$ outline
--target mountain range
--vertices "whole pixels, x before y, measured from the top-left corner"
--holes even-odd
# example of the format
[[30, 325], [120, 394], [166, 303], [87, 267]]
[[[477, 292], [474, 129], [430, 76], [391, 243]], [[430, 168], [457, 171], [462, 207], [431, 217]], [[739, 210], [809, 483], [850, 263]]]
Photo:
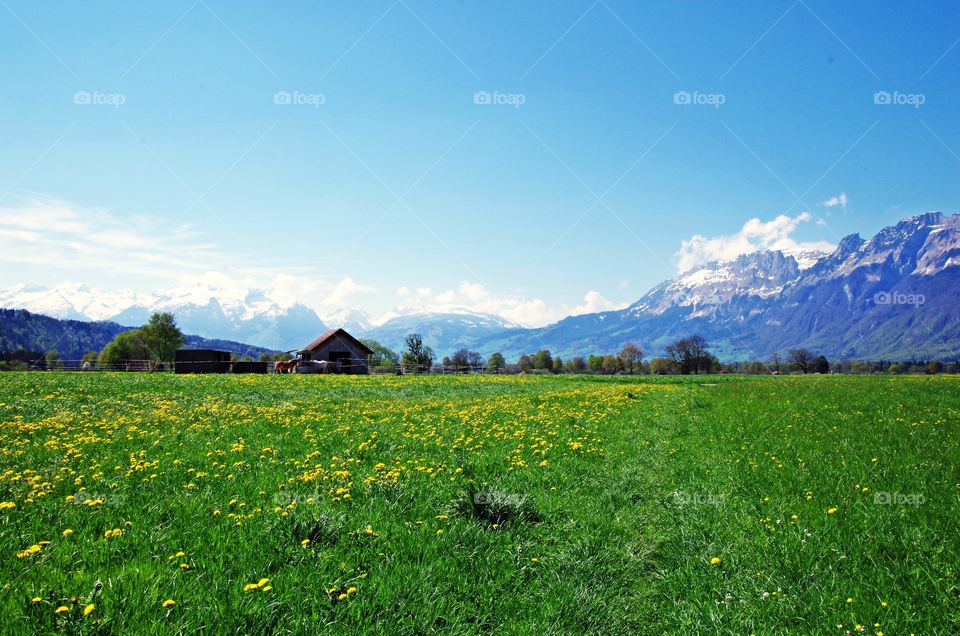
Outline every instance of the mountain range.
[[489, 354], [499, 350], [510, 359], [545, 347], [560, 356], [615, 352], [631, 341], [652, 355], [660, 355], [667, 343], [692, 333], [704, 336], [721, 359], [767, 359], [772, 352], [803, 346], [833, 358], [955, 358], [960, 356], [960, 216], [932, 212], [903, 219], [866, 240], [855, 234], [842, 238], [832, 252], [763, 250], [700, 266], [656, 286], [626, 309], [571, 316], [541, 328], [525, 328], [497, 316], [460, 309], [399, 311], [375, 320], [358, 310], [344, 309], [320, 318], [316, 311], [289, 298], [281, 298], [264, 291], [227, 292], [201, 284], [145, 296], [130, 291], [110, 292], [69, 284], [48, 288], [19, 285], [0, 292], [0, 307], [21, 308], [62, 319], [111, 321], [130, 326], [142, 325], [153, 311], [172, 311], [184, 331], [207, 337], [225, 338], [275, 350], [298, 349], [329, 327], [343, 327], [358, 337], [374, 339], [395, 350], [402, 350], [405, 336], [416, 331], [441, 356], [463, 347]]

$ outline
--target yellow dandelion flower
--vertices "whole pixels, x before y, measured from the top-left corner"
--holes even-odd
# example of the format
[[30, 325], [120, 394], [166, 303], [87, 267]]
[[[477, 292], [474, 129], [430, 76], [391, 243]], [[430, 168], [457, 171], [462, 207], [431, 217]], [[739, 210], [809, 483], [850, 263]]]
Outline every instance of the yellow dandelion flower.
[[272, 590], [273, 588], [273, 587], [268, 585], [262, 588], [262, 592], [268, 592]]
[[343, 593], [342, 593], [338, 596], [338, 600], [340, 601], [344, 600], [348, 598], [347, 594]]
[[33, 603], [38, 603], [42, 601], [41, 597], [35, 597], [31, 599]]
[[721, 560], [720, 558], [715, 556], [710, 559], [710, 564], [712, 565], [716, 565], [720, 564]]
[[270, 581], [268, 578], [262, 578], [258, 581], [257, 586], [261, 587]]
[[248, 583], [243, 588], [244, 592], [248, 592], [253, 590], [258, 589], [258, 585], [254, 583]]
[[55, 614], [61, 614], [69, 611], [69, 608], [66, 606], [60, 606], [55, 609]]
[[179, 566], [179, 568], [183, 570], [187, 570], [191, 568], [190, 567], [189, 565], [185, 563], [181, 563]]
[[827, 510], [827, 514], [833, 514], [837, 512], [837, 508], [836, 507], [832, 507]]
[[846, 600], [846, 603], [853, 603], [853, 599], [852, 597], [848, 597]]
[[353, 594], [357, 592], [357, 588], [355, 587], [349, 587], [347, 590], [347, 594]]
[[83, 611], [83, 616], [88, 616], [95, 609], [95, 605], [93, 604], [90, 604], [86, 605]]
[[74, 532], [72, 529], [68, 528], [62, 532], [62, 536], [67, 537], [71, 536]]
[[163, 600], [162, 607], [167, 608], [171, 607], [175, 605], [175, 601], [171, 599], [168, 599], [164, 601]]
[[300, 544], [305, 546], [309, 544], [310, 543], [310, 539], [303, 539]]

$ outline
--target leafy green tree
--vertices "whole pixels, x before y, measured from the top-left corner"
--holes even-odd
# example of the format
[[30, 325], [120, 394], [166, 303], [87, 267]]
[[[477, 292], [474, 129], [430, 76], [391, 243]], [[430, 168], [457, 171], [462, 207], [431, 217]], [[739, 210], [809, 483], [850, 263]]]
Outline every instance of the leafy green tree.
[[147, 343], [142, 329], [136, 329], [122, 332], [115, 337], [111, 342], [107, 344], [101, 352], [98, 361], [98, 366], [107, 370], [115, 370], [123, 366], [130, 360], [146, 360], [155, 359]]
[[496, 352], [490, 356], [487, 363], [487, 367], [495, 373], [498, 373], [506, 367], [506, 362], [504, 357], [501, 352]]
[[553, 359], [552, 371], [555, 373], [562, 373], [564, 370], [564, 365], [562, 359], [558, 356]]
[[542, 349], [533, 356], [533, 364], [535, 369], [553, 370], [553, 359], [549, 350]]
[[143, 338], [147, 346], [155, 354], [151, 357], [166, 363], [173, 363], [176, 350], [182, 347], [185, 343], [185, 337], [177, 325], [173, 314], [168, 312], [159, 312], [152, 315], [148, 323], [142, 328]]
[[603, 356], [602, 367], [603, 372], [607, 374], [614, 374], [621, 369], [620, 360], [615, 356], [611, 355]]
[[651, 374], [663, 375], [666, 374], [673, 374], [679, 372], [675, 361], [671, 358], [662, 358], [654, 358], [650, 363], [650, 370]]
[[85, 363], [89, 363], [91, 368], [96, 365], [99, 354], [95, 351], [91, 351], [84, 354], [81, 359], [81, 369]]
[[603, 368], [603, 356], [597, 355], [590, 355], [587, 362], [589, 368], [591, 372], [596, 373], [602, 372]]
[[46, 353], [44, 357], [47, 370], [60, 370], [64, 367], [58, 353], [54, 349]]
[[368, 365], [380, 367], [392, 367], [400, 363], [401, 357], [398, 353], [392, 350], [373, 339], [360, 339], [362, 343], [374, 352], [368, 356]]

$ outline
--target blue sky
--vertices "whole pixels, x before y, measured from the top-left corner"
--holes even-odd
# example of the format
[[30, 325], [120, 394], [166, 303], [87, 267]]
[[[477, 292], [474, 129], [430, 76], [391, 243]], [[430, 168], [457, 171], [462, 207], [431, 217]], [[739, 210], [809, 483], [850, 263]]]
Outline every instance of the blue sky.
[[400, 305], [465, 305], [536, 325], [572, 312], [628, 304], [680, 268], [757, 247], [830, 244], [852, 231], [867, 236], [902, 217], [934, 209], [956, 213], [960, 187], [960, 6], [955, 3], [795, 2], [731, 3], [640, 3], [612, 0], [545, 3], [416, 1], [233, 3], [205, 0], [159, 3], [0, 1], [0, 240], [0, 286], [70, 282], [146, 292], [191, 282], [277, 289], [324, 312], [348, 305], [378, 314]]

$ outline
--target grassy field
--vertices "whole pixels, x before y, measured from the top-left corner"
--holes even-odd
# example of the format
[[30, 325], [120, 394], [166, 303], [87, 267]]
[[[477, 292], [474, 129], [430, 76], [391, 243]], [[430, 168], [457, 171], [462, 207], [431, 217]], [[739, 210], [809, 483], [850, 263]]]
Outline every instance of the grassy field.
[[455, 633], [608, 634], [683, 633], [960, 634], [960, 382], [951, 377], [707, 377], [697, 378], [214, 376], [0, 373], [0, 629], [5, 633]]

